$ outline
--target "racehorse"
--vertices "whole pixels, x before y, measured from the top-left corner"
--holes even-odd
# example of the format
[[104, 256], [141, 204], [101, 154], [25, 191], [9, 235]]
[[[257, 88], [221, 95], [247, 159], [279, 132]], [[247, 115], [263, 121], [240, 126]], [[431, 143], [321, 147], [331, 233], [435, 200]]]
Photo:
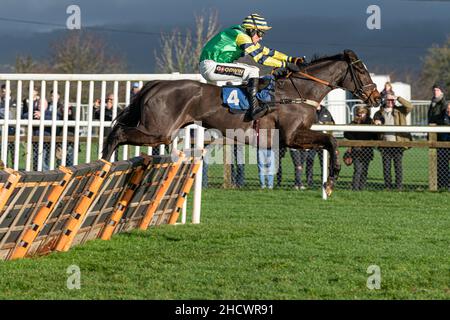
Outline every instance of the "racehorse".
[[[289, 74], [276, 80], [275, 103], [273, 110], [258, 121], [259, 129], [278, 129], [279, 145], [295, 149], [316, 148], [325, 148], [330, 154], [329, 176], [325, 185], [327, 193], [331, 194], [340, 169], [336, 140], [332, 135], [310, 130], [316, 119], [316, 107], [332, 89], [341, 88], [349, 91], [355, 96], [371, 107], [379, 105], [381, 98], [365, 65], [352, 50], [346, 50], [342, 53], [315, 59], [302, 68], [300, 72]], [[225, 137], [227, 129], [252, 129], [253, 121], [247, 121], [245, 114], [232, 114], [223, 105], [220, 87], [191, 80], [157, 81], [147, 82], [130, 105], [123, 110], [114, 121], [112, 130], [103, 144], [102, 159], [109, 160], [117, 146], [126, 144], [138, 146], [153, 146], [172, 143], [173, 132], [195, 122], [201, 122], [202, 127], [218, 129]], [[268, 135], [266, 143], [270, 148], [272, 135]], [[246, 139], [245, 143], [255, 144]]]

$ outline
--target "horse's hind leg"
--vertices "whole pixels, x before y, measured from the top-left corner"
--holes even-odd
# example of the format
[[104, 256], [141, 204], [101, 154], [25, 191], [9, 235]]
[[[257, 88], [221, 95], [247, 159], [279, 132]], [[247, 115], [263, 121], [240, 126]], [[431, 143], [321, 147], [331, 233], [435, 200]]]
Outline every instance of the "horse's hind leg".
[[337, 142], [335, 138], [331, 135], [316, 131], [308, 130], [305, 129], [296, 131], [292, 138], [288, 142], [288, 147], [305, 149], [310, 148], [322, 148], [326, 149], [329, 153], [330, 157], [329, 174], [327, 181], [327, 193], [331, 194], [331, 193], [340, 170], [339, 158], [338, 157]]
[[102, 155], [102, 159], [109, 161], [114, 151], [121, 145], [130, 144], [128, 145], [143, 146], [156, 146], [162, 144], [169, 144], [171, 139], [156, 135], [154, 136], [150, 136], [135, 128], [122, 126], [118, 124], [113, 129], [106, 139], [103, 146]]

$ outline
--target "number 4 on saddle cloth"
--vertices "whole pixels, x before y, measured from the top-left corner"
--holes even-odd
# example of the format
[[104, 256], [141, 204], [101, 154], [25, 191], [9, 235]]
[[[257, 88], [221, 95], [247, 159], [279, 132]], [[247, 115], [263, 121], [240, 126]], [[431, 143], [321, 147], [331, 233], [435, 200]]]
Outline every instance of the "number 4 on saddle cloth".
[[[249, 100], [247, 96], [247, 91], [246, 87], [242, 85], [234, 86], [227, 85], [222, 87], [222, 96], [223, 104], [228, 107], [231, 113], [245, 113], [249, 106]], [[258, 92], [256, 96], [261, 103], [265, 103], [274, 101], [275, 91], [275, 80], [273, 76], [265, 76], [259, 79], [263, 85]]]

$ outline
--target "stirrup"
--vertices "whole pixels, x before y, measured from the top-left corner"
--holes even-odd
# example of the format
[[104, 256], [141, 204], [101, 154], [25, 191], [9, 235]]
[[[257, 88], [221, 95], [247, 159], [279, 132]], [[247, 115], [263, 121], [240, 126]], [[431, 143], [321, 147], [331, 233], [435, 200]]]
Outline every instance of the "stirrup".
[[256, 108], [252, 110], [251, 115], [252, 120], [257, 120], [266, 115], [269, 111], [269, 106], [266, 104], [262, 104], [260, 103]]

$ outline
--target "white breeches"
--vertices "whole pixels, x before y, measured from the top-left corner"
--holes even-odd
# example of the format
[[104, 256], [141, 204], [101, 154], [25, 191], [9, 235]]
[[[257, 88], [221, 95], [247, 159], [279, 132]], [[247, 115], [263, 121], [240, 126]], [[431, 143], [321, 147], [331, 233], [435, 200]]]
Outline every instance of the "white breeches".
[[205, 60], [200, 63], [199, 67], [201, 75], [208, 81], [221, 81], [244, 82], [251, 78], [259, 78], [259, 69], [258, 67], [245, 64], [241, 63], [219, 63], [212, 60]]

